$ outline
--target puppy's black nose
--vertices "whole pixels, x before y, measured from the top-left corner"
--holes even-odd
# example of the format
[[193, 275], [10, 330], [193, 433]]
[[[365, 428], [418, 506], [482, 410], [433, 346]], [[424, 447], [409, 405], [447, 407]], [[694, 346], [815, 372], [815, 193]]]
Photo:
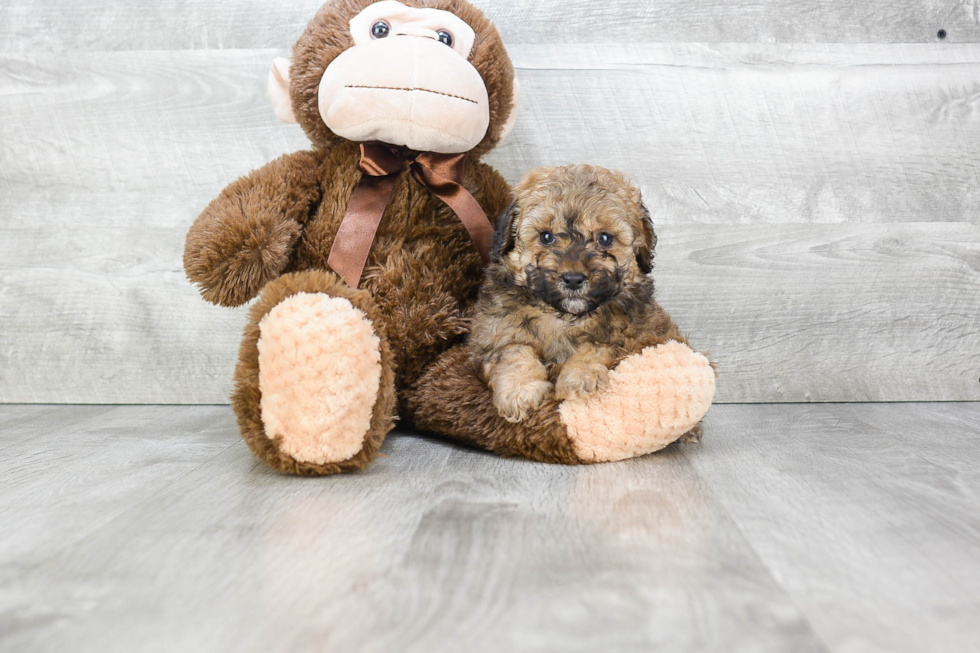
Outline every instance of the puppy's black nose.
[[578, 272], [569, 272], [561, 275], [561, 279], [565, 286], [572, 290], [576, 290], [582, 287], [586, 280], [586, 275]]

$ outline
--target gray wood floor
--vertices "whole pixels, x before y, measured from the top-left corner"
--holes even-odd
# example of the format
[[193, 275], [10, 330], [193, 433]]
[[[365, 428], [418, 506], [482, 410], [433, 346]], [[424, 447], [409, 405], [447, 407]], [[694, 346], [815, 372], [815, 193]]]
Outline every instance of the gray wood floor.
[[395, 434], [384, 444], [384, 457], [363, 474], [301, 480], [275, 474], [249, 456], [227, 407], [0, 406], [0, 651], [305, 651], [942, 651], [980, 651], [980, 403], [952, 404], [719, 405], [712, 409], [704, 441], [624, 463], [568, 468], [501, 459], [413, 434]]

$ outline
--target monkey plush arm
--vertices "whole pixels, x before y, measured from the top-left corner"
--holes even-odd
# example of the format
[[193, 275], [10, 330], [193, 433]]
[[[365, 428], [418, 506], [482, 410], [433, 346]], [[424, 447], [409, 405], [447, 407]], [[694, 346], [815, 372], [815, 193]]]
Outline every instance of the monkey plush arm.
[[183, 260], [188, 279], [200, 286], [202, 296], [210, 302], [226, 306], [239, 306], [254, 297], [268, 281], [280, 275], [286, 267], [308, 215], [319, 204], [321, 193], [317, 175], [318, 158], [313, 152], [301, 151], [281, 157], [230, 184], [201, 214], [193, 224], [187, 236]]

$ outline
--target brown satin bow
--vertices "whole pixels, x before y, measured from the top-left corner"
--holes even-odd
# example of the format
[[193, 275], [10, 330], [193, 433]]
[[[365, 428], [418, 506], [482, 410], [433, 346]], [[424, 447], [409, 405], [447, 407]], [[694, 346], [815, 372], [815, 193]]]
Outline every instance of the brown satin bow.
[[493, 229], [484, 211], [473, 197], [461, 184], [465, 154], [420, 153], [402, 148], [396, 149], [383, 143], [361, 143], [361, 159], [359, 165], [362, 176], [352, 196], [346, 213], [338, 230], [327, 261], [329, 266], [354, 288], [358, 286], [371, 246], [399, 174], [407, 162], [413, 176], [453, 210], [467, 229], [486, 265], [488, 261]]

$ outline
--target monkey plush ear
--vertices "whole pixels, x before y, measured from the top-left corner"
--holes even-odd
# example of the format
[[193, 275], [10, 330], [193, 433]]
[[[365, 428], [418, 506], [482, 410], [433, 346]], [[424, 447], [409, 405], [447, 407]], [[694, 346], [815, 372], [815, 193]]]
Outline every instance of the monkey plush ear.
[[282, 122], [293, 123], [297, 122], [291, 103], [289, 91], [289, 76], [290, 60], [283, 58], [275, 58], [272, 64], [268, 80], [268, 89], [276, 115]]
[[642, 232], [639, 242], [636, 247], [636, 257], [639, 269], [644, 274], [648, 274], [652, 271], [653, 265], [653, 261], [657, 239], [650, 214], [646, 207], [641, 203], [640, 205]]
[[515, 246], [517, 222], [520, 212], [516, 202], [513, 202], [498, 218], [493, 238], [490, 257], [492, 261], [498, 261], [512, 250]]
[[513, 81], [513, 86], [512, 107], [507, 119], [502, 127], [499, 140], [502, 141], [510, 134], [515, 124], [519, 108], [520, 87], [519, 80], [515, 77]]

